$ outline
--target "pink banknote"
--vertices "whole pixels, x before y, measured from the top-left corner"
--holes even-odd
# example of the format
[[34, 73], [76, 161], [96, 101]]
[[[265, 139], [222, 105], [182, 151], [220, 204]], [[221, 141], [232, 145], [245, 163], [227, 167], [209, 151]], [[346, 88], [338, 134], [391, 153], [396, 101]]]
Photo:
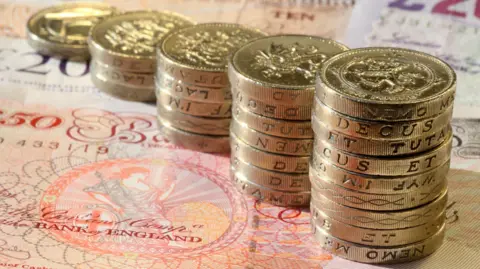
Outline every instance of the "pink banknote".
[[183, 150], [172, 145], [162, 136], [153, 114], [134, 112], [132, 105], [124, 112], [91, 107], [59, 108], [45, 104], [28, 104], [28, 100], [17, 101], [0, 98], [0, 267], [41, 268], [323, 268], [333, 257], [312, 242], [309, 225], [309, 213], [305, 210], [274, 207], [241, 195], [234, 187], [228, 176], [229, 158]]

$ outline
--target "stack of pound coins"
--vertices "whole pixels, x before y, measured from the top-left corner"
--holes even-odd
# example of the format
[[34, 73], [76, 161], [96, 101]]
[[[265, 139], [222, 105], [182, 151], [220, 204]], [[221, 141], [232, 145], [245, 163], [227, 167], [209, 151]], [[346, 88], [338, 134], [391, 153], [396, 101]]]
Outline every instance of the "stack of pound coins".
[[43, 9], [37, 12], [30, 17], [27, 23], [27, 41], [30, 46], [38, 52], [42, 54], [77, 61], [89, 60], [90, 56], [88, 49], [87, 39], [91, 27], [106, 17], [118, 13], [117, 9], [106, 4], [91, 2], [79, 2], [77, 3], [64, 3]]
[[164, 135], [173, 143], [192, 150], [214, 153], [230, 152], [229, 129], [232, 107], [232, 96], [227, 74], [227, 58], [235, 49], [252, 40], [265, 36], [262, 32], [238, 24], [220, 23], [207, 23], [176, 30], [164, 36], [157, 46], [157, 70], [155, 79], [158, 115], [158, 119], [163, 127]]
[[332, 40], [312, 36], [292, 35], [280, 35], [262, 38], [247, 44], [232, 54], [229, 61], [229, 79], [232, 86], [233, 102], [233, 118], [230, 131], [232, 152], [231, 157], [231, 177], [241, 191], [261, 201], [281, 206], [296, 207], [309, 205], [311, 188], [308, 175], [309, 162], [313, 144], [313, 132], [311, 126], [311, 118], [315, 86], [315, 75], [325, 60], [349, 48]]
[[129, 101], [155, 101], [154, 73], [156, 64], [155, 45], [167, 33], [175, 29], [193, 25], [191, 20], [175, 13], [154, 11], [134, 11], [108, 17], [94, 26], [89, 33], [88, 44], [92, 57], [90, 68], [92, 81], [97, 88], [110, 95]]
[[435, 57], [412, 50], [392, 48], [365, 48], [351, 50], [337, 55], [326, 61], [317, 75], [316, 93], [312, 124], [315, 136], [313, 152], [310, 167], [312, 224], [315, 238], [324, 248], [339, 256], [356, 261], [368, 263], [395, 263], [415, 260], [427, 256], [440, 247], [445, 233], [445, 212], [447, 200], [447, 174], [449, 170], [452, 141], [451, 121], [456, 83], [456, 75], [448, 65]]

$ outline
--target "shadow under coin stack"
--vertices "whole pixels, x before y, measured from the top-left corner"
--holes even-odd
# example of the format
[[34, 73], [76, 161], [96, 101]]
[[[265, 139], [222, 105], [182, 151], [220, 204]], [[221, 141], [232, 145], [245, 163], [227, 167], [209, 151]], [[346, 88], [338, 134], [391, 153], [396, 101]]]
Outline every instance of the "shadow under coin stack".
[[433, 253], [442, 244], [445, 230], [445, 211], [447, 200], [447, 174], [449, 170], [452, 139], [451, 121], [456, 83], [455, 73], [447, 64], [432, 56], [411, 50], [391, 48], [367, 48], [351, 50], [340, 54], [326, 61], [318, 74], [312, 126], [315, 134], [314, 150], [310, 170], [312, 189], [311, 212], [315, 239], [326, 249], [337, 255], [351, 260], [368, 263], [395, 263], [415, 260]]
[[168, 32], [177, 28], [193, 25], [190, 20], [178, 14], [168, 12], [146, 11], [135, 11], [112, 16], [107, 18], [94, 26], [90, 32], [88, 42], [92, 59], [90, 67], [92, 81], [95, 86], [106, 93], [122, 99], [133, 101], [155, 101], [154, 75], [156, 63], [155, 52], [155, 46], [159, 39]]
[[157, 101], [158, 119], [163, 126], [163, 133], [171, 142], [192, 150], [215, 153], [226, 152], [230, 151], [229, 138], [229, 129], [232, 107], [232, 96], [227, 75], [227, 59], [230, 53], [247, 42], [266, 35], [262, 32], [236, 24], [220, 23], [209, 23], [201, 24], [171, 32], [160, 41], [157, 50], [157, 71], [155, 80]]
[[231, 176], [241, 191], [265, 202], [281, 206], [308, 206], [310, 199], [310, 184], [308, 176], [308, 166], [313, 144], [313, 133], [311, 127], [311, 119], [315, 82], [315, 73], [326, 59], [348, 49], [348, 48], [332, 40], [309, 36], [295, 35], [281, 35], [267, 37], [250, 42], [238, 50], [231, 56], [229, 66], [229, 75], [233, 96], [233, 119], [231, 125]]

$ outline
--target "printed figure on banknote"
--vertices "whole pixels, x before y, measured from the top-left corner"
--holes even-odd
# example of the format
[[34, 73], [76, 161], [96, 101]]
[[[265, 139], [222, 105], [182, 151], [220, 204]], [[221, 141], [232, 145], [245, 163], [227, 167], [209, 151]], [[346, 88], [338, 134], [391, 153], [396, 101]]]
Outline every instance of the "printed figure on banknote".
[[125, 218], [134, 219], [142, 219], [153, 218], [158, 225], [168, 225], [169, 221], [165, 220], [165, 212], [162, 203], [174, 189], [175, 185], [174, 180], [175, 176], [172, 169], [165, 168], [161, 176], [154, 178], [158, 182], [151, 182], [150, 169], [143, 167], [134, 166], [121, 169], [118, 173], [112, 174], [111, 178], [106, 181], [98, 170], [95, 174], [101, 181], [83, 189], [86, 192], [93, 198], [101, 202], [111, 206], [114, 210]]
[[[165, 154], [162, 159], [132, 159], [100, 161], [71, 170], [52, 182], [44, 192], [40, 208], [42, 213], [41, 220], [35, 227], [55, 236], [59, 240], [64, 241], [73, 246], [79, 246], [82, 250], [118, 255], [126, 247], [135, 254], [151, 257], [160, 257], [166, 253], [178, 256], [195, 255], [199, 248], [206, 251], [227, 245], [238, 236], [245, 223], [241, 221], [233, 222], [231, 214], [239, 214], [243, 216], [245, 208], [234, 206], [243, 201], [238, 193], [231, 194], [231, 190], [224, 187], [226, 183], [222, 178], [215, 180], [216, 174], [198, 175], [195, 166], [186, 166], [187, 162], [181, 158], [174, 160]], [[108, 249], [104, 248], [105, 244], [109, 245]]]

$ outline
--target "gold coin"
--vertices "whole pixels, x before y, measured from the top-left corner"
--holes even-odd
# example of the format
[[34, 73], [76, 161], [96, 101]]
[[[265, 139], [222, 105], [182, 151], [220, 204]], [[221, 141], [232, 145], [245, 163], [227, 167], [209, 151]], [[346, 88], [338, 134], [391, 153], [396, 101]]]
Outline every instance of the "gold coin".
[[398, 229], [418, 226], [426, 224], [442, 215], [444, 216], [448, 197], [445, 190], [440, 196], [433, 201], [423, 206], [411, 209], [398, 211], [372, 211], [353, 208], [336, 203], [315, 192], [310, 193], [312, 194], [311, 204], [312, 216], [316, 215], [315, 209], [319, 209], [329, 217], [343, 223], [363, 228], [378, 229]]
[[154, 73], [150, 72], [130, 72], [125, 70], [117, 69], [107, 65], [101, 63], [95, 60], [92, 60], [90, 66], [91, 69], [95, 70], [98, 76], [100, 76], [112, 83], [124, 85], [134, 87], [138, 87], [149, 88], [154, 91]]
[[164, 37], [159, 43], [157, 47], [157, 55], [158, 63], [157, 74], [165, 73], [186, 83], [202, 86], [224, 87], [229, 85], [227, 75], [227, 56], [235, 50], [251, 40], [264, 36], [266, 35], [258, 30], [246, 27], [239, 24], [221, 23], [206, 23], [189, 27], [172, 32]]
[[393, 194], [385, 194], [381, 192], [377, 194], [365, 193], [347, 189], [332, 183], [326, 180], [316, 180], [316, 178], [312, 177], [311, 182], [312, 188], [311, 192], [315, 192], [336, 203], [354, 208], [376, 211], [385, 211], [402, 210], [412, 208], [426, 204], [438, 197], [446, 189], [447, 183], [446, 179], [437, 179], [437, 183], [432, 185], [428, 190], [417, 192], [419, 191], [413, 191], [405, 193]]
[[422, 241], [411, 244], [399, 246], [379, 247], [368, 246], [354, 243], [339, 239], [333, 236], [323, 229], [314, 225], [313, 230], [315, 240], [326, 250], [337, 256], [354, 261], [365, 263], [379, 264], [407, 262], [420, 259], [429, 255], [436, 251], [442, 244], [445, 234], [445, 223], [437, 233]]
[[335, 55], [349, 49], [336, 41], [313, 36], [299, 35], [278, 35], [265, 37], [250, 42], [237, 50], [231, 57], [229, 66], [230, 78], [232, 86], [243, 91], [245, 95], [262, 102], [289, 105], [312, 105], [315, 85], [315, 74], [326, 60]]
[[170, 123], [172, 127], [182, 130], [199, 134], [214, 135], [219, 135], [228, 136], [229, 134], [230, 118], [211, 118], [194, 116], [186, 114], [176, 111], [169, 110], [161, 104], [157, 105], [158, 117], [159, 117]]
[[312, 128], [314, 131], [316, 139], [322, 140], [331, 146], [354, 154], [359, 154], [371, 156], [395, 156], [416, 154], [421, 153], [434, 148], [438, 146], [445, 141], [450, 136], [451, 128], [450, 124], [446, 124], [443, 128], [436, 131], [427, 133], [421, 136], [395, 140], [380, 140], [369, 138], [362, 138], [350, 136], [340, 132], [329, 129], [320, 119], [313, 115], [312, 118]]
[[336, 55], [325, 62], [318, 74], [316, 95], [320, 101], [334, 110], [350, 116], [369, 120], [390, 121], [417, 120], [431, 117], [441, 114], [453, 104], [456, 85], [456, 74], [447, 64], [435, 57], [421, 52], [398, 48], [362, 48], [352, 50]]
[[208, 103], [193, 101], [181, 98], [176, 97], [169, 94], [166, 90], [157, 88], [157, 104], [162, 106], [167, 109], [171, 111], [175, 111], [194, 116], [198, 116], [216, 118], [231, 118], [231, 103]]
[[312, 106], [311, 102], [307, 105], [287, 105], [277, 104], [273, 102], [263, 102], [255, 99], [251, 97], [247, 96], [242, 93], [242, 89], [237, 89], [232, 87], [233, 101], [244, 107], [248, 110], [256, 114], [272, 118], [286, 120], [310, 120], [312, 113]]
[[241, 175], [250, 180], [250, 182], [273, 189], [279, 190], [294, 191], [310, 191], [311, 185], [309, 179], [308, 174], [304, 174], [284, 173], [269, 171], [256, 166], [250, 164], [232, 155], [231, 158], [231, 167], [232, 171]]
[[157, 89], [164, 89], [170, 93], [173, 96], [194, 101], [198, 101], [211, 103], [232, 102], [232, 95], [231, 91], [229, 87], [223, 88], [217, 88], [201, 86], [197, 86], [192, 84], [188, 84], [182, 81], [172, 77], [166, 74], [159, 74], [156, 78], [155, 84]]
[[326, 160], [337, 166], [353, 172], [371, 175], [394, 176], [407, 176], [422, 173], [439, 166], [447, 161], [450, 157], [450, 153], [452, 146], [452, 133], [450, 132], [447, 139], [439, 146], [431, 150], [426, 152], [405, 157], [372, 157], [353, 154], [334, 148], [325, 141], [319, 140], [314, 140], [314, 150], [312, 155]]
[[233, 133], [230, 133], [232, 154], [233, 156], [258, 167], [272, 171], [278, 172], [297, 173], [308, 173], [308, 168], [309, 156], [292, 156], [269, 153], [257, 149], [250, 146], [244, 142]]
[[406, 245], [422, 241], [434, 235], [441, 229], [445, 222], [445, 215], [443, 214], [429, 222], [423, 225], [413, 227], [391, 230], [362, 228], [343, 223], [335, 220], [329, 217], [319, 209], [314, 209], [315, 215], [312, 216], [312, 224], [322, 229], [331, 235], [339, 239], [368, 246], [380, 247], [399, 246]]
[[394, 194], [414, 192], [428, 192], [438, 184], [445, 180], [445, 176], [448, 172], [450, 167], [450, 161], [448, 160], [443, 164], [426, 172], [414, 175], [406, 176], [375, 176], [356, 173], [338, 167], [326, 160], [313, 155], [311, 161], [312, 164], [309, 170], [310, 178], [317, 181], [324, 180], [351, 190], [358, 191], [363, 193], [380, 194]]
[[90, 71], [91, 80], [94, 85], [103, 92], [110, 95], [124, 100], [133, 101], [144, 101], [146, 102], [155, 100], [155, 93], [153, 87], [142, 87], [125, 85], [117, 83], [114, 83], [96, 72], [96, 71], [93, 67]]
[[238, 189], [243, 193], [247, 195], [252, 196], [258, 201], [262, 202], [266, 202], [274, 205], [288, 207], [305, 207], [309, 205], [310, 199], [310, 192], [306, 191], [302, 192], [298, 192], [282, 191], [272, 189], [255, 184], [251, 182], [246, 178], [242, 175], [238, 173], [231, 173], [232, 180], [234, 181]]
[[27, 22], [27, 43], [37, 51], [43, 54], [54, 56], [67, 57], [73, 60], [84, 60], [91, 57], [88, 50], [87, 39], [90, 28], [98, 22], [106, 17], [119, 12], [115, 8], [103, 3], [88, 2], [68, 3], [52, 6], [41, 10], [32, 15]]
[[260, 132], [267, 134], [281, 137], [292, 138], [309, 138], [313, 139], [313, 131], [311, 127], [311, 120], [305, 121], [301, 121], [281, 120], [270, 118], [260, 115], [254, 113], [249, 111], [240, 104], [234, 103], [232, 105], [233, 114], [233, 118], [241, 122], [245, 123], [251, 128]]
[[312, 151], [313, 139], [301, 139], [278, 137], [265, 134], [252, 129], [245, 123], [233, 120], [230, 127], [232, 133], [233, 133], [243, 141], [253, 147], [268, 152], [296, 156], [310, 156]]
[[156, 61], [155, 52], [155, 46], [160, 39], [169, 32], [175, 29], [187, 26], [194, 25], [191, 20], [178, 14], [164, 11], [133, 11], [109, 17], [97, 24], [91, 29], [88, 41], [90, 52], [95, 59], [110, 66], [120, 69], [138, 72], [155, 72], [155, 65]]
[[315, 98], [313, 115], [319, 120], [329, 127], [329, 129], [355, 137], [359, 137], [368, 139], [389, 140], [409, 139], [413, 137], [425, 136], [429, 133], [436, 132], [448, 125], [452, 118], [453, 110], [453, 106], [451, 106], [438, 116], [415, 121], [385, 122], [363, 120], [347, 116], [337, 112], [326, 106], [316, 98]]
[[170, 142], [181, 147], [195, 151], [199, 151], [209, 153], [226, 153], [230, 151], [229, 138], [228, 136], [219, 136], [205, 135], [197, 134], [180, 130], [171, 126], [169, 122], [162, 119], [158, 118], [159, 123], [162, 127], [161, 129], [162, 133], [167, 139]]

